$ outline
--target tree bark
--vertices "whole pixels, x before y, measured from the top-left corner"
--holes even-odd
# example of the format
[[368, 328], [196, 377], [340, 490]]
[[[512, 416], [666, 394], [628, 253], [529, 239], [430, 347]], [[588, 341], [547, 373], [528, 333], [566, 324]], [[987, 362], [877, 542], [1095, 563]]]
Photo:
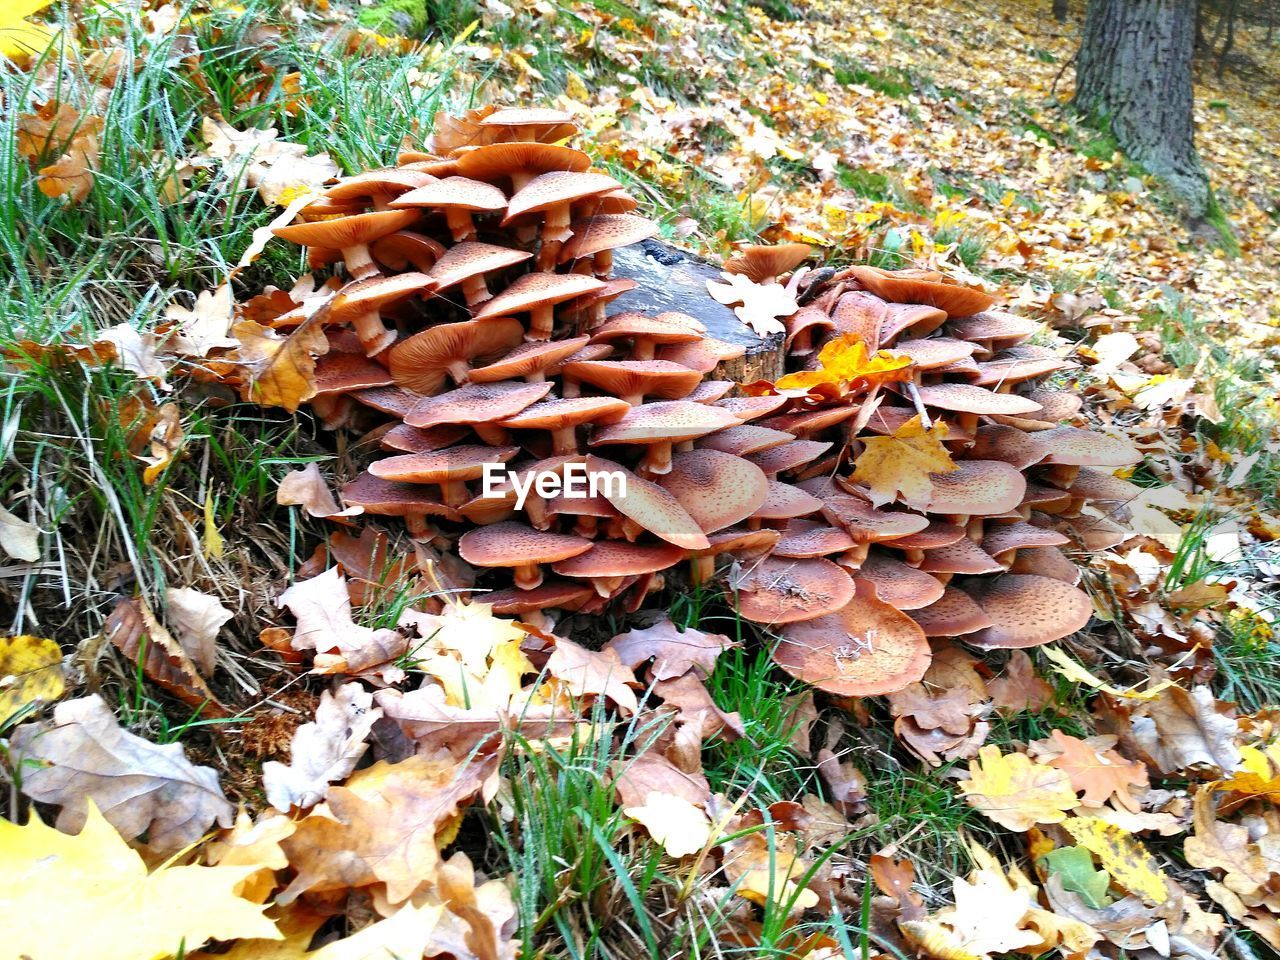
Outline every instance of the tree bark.
[[1236, 18], [1239, 4], [1239, 0], [1231, 0], [1228, 9], [1224, 15], [1227, 23], [1225, 40], [1220, 50], [1217, 62], [1216, 75], [1220, 79], [1223, 75], [1226, 62], [1234, 45]]
[[1162, 179], [1193, 219], [1203, 218], [1209, 206], [1209, 183], [1194, 146], [1192, 63], [1196, 13], [1196, 0], [1089, 0], [1083, 40], [1077, 61], [1076, 108], [1107, 123], [1124, 153], [1152, 174]]

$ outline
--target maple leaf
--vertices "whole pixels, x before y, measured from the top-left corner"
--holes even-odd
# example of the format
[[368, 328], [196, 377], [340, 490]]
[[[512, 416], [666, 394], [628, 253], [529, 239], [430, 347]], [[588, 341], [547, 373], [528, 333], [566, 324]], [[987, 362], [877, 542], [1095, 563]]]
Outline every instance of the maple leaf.
[[234, 303], [230, 282], [219, 285], [213, 291], [206, 290], [198, 293], [193, 308], [186, 308], [174, 302], [165, 309], [165, 318], [176, 323], [177, 328], [172, 340], [171, 349], [184, 354], [197, 357], [207, 357], [211, 350], [234, 347], [240, 342], [229, 335], [234, 313]]
[[39, 701], [52, 701], [61, 696], [65, 688], [60, 647], [55, 641], [28, 635], [20, 635], [0, 638], [0, 712], [0, 726], [28, 704]]
[[1168, 880], [1144, 847], [1124, 830], [1100, 819], [1091, 817], [1071, 817], [1062, 822], [1062, 826], [1076, 841], [1078, 845], [1097, 855], [1102, 866], [1118, 886], [1154, 904], [1160, 904], [1169, 898]]
[[167, 866], [149, 874], [142, 857], [128, 846], [91, 801], [85, 807], [79, 832], [72, 836], [43, 824], [34, 812], [25, 827], [0, 819], [0, 899], [6, 904], [0, 930], [7, 955], [43, 960], [89, 956], [99, 960], [151, 960], [193, 949], [209, 939], [227, 940], [245, 937], [274, 940], [280, 937], [273, 923], [262, 914], [262, 908], [236, 895], [235, 890], [258, 866]]
[[918, 415], [906, 422], [890, 436], [870, 436], [862, 438], [864, 449], [855, 461], [854, 482], [867, 485], [872, 503], [879, 506], [901, 499], [905, 503], [927, 503], [932, 494], [931, 474], [954, 472], [957, 468], [943, 442], [947, 434], [947, 426], [939, 421], [926, 431]]
[[22, 766], [22, 792], [36, 801], [63, 806], [56, 823], [60, 830], [73, 831], [82, 827], [90, 804], [101, 810], [115, 828], [131, 839], [146, 833], [149, 846], [158, 853], [170, 853], [195, 842], [215, 820], [227, 827], [231, 824], [233, 808], [223, 795], [214, 769], [190, 764], [180, 743], [157, 745], [123, 730], [101, 696], [96, 695], [57, 704], [52, 722], [28, 723], [15, 728], [11, 741], [14, 763]]
[[314, 314], [287, 337], [282, 337], [273, 330], [249, 320], [237, 322], [232, 328], [232, 333], [239, 342], [238, 360], [248, 374], [241, 390], [242, 397], [265, 406], [278, 406], [295, 413], [301, 403], [312, 398], [317, 390], [314, 382], [315, 358], [328, 352], [328, 342]]
[[775, 391], [784, 396], [804, 396], [816, 388], [827, 386], [834, 388], [835, 395], [841, 397], [857, 392], [862, 392], [889, 382], [900, 382], [910, 379], [912, 362], [909, 357], [896, 355], [881, 349], [871, 356], [865, 340], [855, 334], [845, 334], [826, 342], [818, 355], [818, 369], [786, 374], [774, 383]]
[[51, 46], [58, 32], [46, 24], [29, 22], [26, 18], [49, 6], [53, 0], [13, 0], [5, 5], [0, 15], [0, 56], [19, 62], [25, 62], [38, 57]]
[[[1134, 786], [1143, 792], [1149, 787], [1147, 769], [1142, 763], [1127, 760], [1112, 749], [1098, 748], [1088, 742], [1056, 730], [1051, 733], [1053, 748], [1062, 752], [1042, 761], [1067, 773], [1073, 789], [1084, 792], [1080, 802], [1087, 807], [1101, 807], [1114, 796], [1119, 805], [1136, 813], [1141, 807], [1129, 788]], [[1115, 738], [1108, 738], [1113, 744]]]
[[785, 326], [780, 319], [793, 315], [799, 308], [793, 292], [778, 283], [758, 284], [744, 275], [725, 272], [720, 275], [727, 282], [721, 283], [710, 280], [706, 282], [708, 292], [717, 302], [727, 305], [741, 304], [733, 309], [735, 314], [759, 336], [765, 338], [778, 334], [785, 334]]
[[1014, 753], [1002, 756], [997, 746], [989, 745], [980, 749], [978, 758], [969, 764], [970, 779], [959, 782], [959, 787], [971, 805], [999, 824], [1017, 831], [1026, 831], [1037, 824], [1059, 823], [1067, 818], [1067, 811], [1078, 805], [1078, 801], [1065, 772], [1034, 762], [1024, 754]]

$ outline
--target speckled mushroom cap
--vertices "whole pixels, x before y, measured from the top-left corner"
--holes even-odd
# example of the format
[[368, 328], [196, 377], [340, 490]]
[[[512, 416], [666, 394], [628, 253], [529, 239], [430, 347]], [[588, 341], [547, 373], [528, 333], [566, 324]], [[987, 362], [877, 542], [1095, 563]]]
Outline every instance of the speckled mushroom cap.
[[443, 387], [446, 375], [459, 366], [500, 356], [522, 340], [524, 328], [518, 321], [509, 318], [489, 321], [467, 321], [430, 327], [400, 342], [390, 352], [390, 375], [400, 387], [425, 396], [436, 393]]
[[600, 173], [568, 171], [553, 171], [537, 176], [512, 196], [507, 206], [507, 212], [502, 222], [503, 227], [522, 216], [547, 210], [552, 207], [569, 204], [574, 200], [622, 189], [622, 185], [612, 177]]
[[342, 487], [341, 497], [346, 506], [361, 506], [367, 514], [390, 516], [424, 515], [441, 517], [456, 522], [462, 519], [459, 513], [433, 496], [422, 485], [385, 479], [366, 472]]
[[924, 304], [888, 303], [881, 327], [879, 343], [883, 346], [895, 341], [903, 334], [908, 332], [915, 337], [923, 337], [940, 328], [948, 320], [946, 311]]
[[567, 112], [551, 108], [521, 108], [499, 108], [478, 120], [480, 126], [495, 126], [516, 128], [527, 127], [566, 126], [573, 128], [563, 136], [570, 136], [577, 128], [577, 124], [572, 115]]
[[785, 520], [813, 515], [821, 509], [822, 503], [818, 498], [794, 485], [781, 482], [770, 478], [765, 500], [750, 517], [754, 520], [770, 521]]
[[882, 553], [871, 551], [854, 574], [855, 585], [868, 584], [874, 591], [876, 597], [902, 611], [915, 610], [933, 604], [943, 596], [945, 587], [939, 580], [929, 574]]
[[948, 325], [949, 334], [958, 339], [972, 341], [994, 341], [1017, 342], [1033, 335], [1039, 327], [1033, 320], [1002, 311], [987, 311], [963, 319], [951, 321]]
[[385, 413], [401, 420], [418, 400], [419, 396], [394, 386], [354, 391], [351, 395], [354, 400], [377, 411]]
[[528, 252], [475, 241], [463, 241], [449, 248], [430, 270], [429, 275], [433, 280], [437, 291], [447, 290], [473, 277], [492, 271], [503, 269], [529, 260], [532, 255]]
[[482, 181], [470, 179], [464, 176], [452, 176], [428, 184], [403, 194], [390, 203], [394, 209], [412, 208], [455, 209], [476, 212], [497, 213], [507, 208], [507, 198], [500, 189]]
[[838, 611], [816, 618], [789, 624], [783, 629], [781, 642], [773, 649], [775, 662], [793, 676], [824, 691], [843, 696], [872, 696], [899, 690], [921, 679], [928, 667], [932, 656], [927, 638], [916, 623], [889, 604], [870, 596], [859, 595]]
[[692, 391], [683, 398], [692, 402], [713, 404], [725, 397], [727, 393], [737, 386], [734, 382], [726, 380], [704, 380]]
[[[830, 316], [836, 332], [841, 335], [853, 335], [873, 346], [885, 343], [888, 338], [884, 336], [883, 329], [888, 317], [888, 303], [875, 295], [864, 291], [851, 291], [841, 295], [831, 311]], [[946, 314], [938, 311], [944, 321]]]
[[780, 396], [771, 396], [728, 397], [716, 402], [716, 406], [729, 411], [740, 421], [746, 422], [771, 415], [789, 402], [789, 398]]
[[1093, 608], [1088, 596], [1077, 588], [1060, 580], [1033, 575], [1007, 574], [996, 579], [969, 584], [965, 587], [993, 624], [967, 637], [966, 642], [987, 649], [1025, 648], [1049, 643], [1070, 635], [1086, 626], [1092, 614]]
[[910, 615], [928, 637], [954, 637], [972, 633], [992, 625], [992, 620], [968, 594], [954, 587], [947, 586], [940, 598], [931, 605], [911, 611]]
[[820, 557], [843, 552], [850, 549], [856, 544], [846, 531], [827, 522], [796, 518], [789, 521], [782, 531], [782, 537], [772, 551], [774, 556], [790, 558]]
[[574, 610], [593, 596], [594, 592], [589, 585], [560, 580], [551, 580], [531, 590], [510, 588], [484, 594], [478, 601], [490, 605], [495, 615], [506, 616], [550, 609]]
[[930, 474], [931, 491], [927, 503], [904, 501], [911, 508], [934, 513], [979, 516], [990, 516], [1002, 514], [1014, 509], [1021, 503], [1026, 491], [1026, 481], [1024, 475], [1014, 467], [1000, 461], [960, 461], [953, 472]]
[[1024, 497], [1019, 506], [1020, 511], [1031, 509], [1048, 513], [1061, 513], [1065, 511], [1071, 506], [1072, 498], [1068, 492], [1057, 488], [1029, 482]]
[[816, 432], [851, 419], [859, 413], [859, 407], [855, 404], [848, 404], [810, 410], [802, 410], [777, 416], [762, 420], [760, 425], [789, 432], [797, 436]]
[[[803, 355], [795, 341], [803, 334], [807, 333], [811, 338], [822, 331], [834, 329], [834, 323], [824, 311], [811, 306], [801, 308], [789, 318], [785, 320], [786, 331], [785, 348], [794, 356]], [[805, 353], [812, 352], [813, 348], [811, 345]]]
[[639, 204], [637, 199], [623, 190], [617, 190], [604, 194], [586, 197], [574, 203], [573, 210], [576, 220], [598, 215], [630, 213], [635, 210]]
[[428, 275], [416, 272], [384, 276], [374, 276], [352, 281], [344, 286], [330, 303], [330, 321], [337, 323], [345, 322], [368, 313], [373, 313], [390, 304], [430, 289], [434, 285]]
[[510, 177], [514, 174], [523, 174], [531, 178], [539, 174], [552, 171], [585, 171], [592, 165], [589, 156], [571, 148], [551, 144], [521, 141], [485, 145], [457, 156], [458, 174], [481, 180], [494, 180]]
[[978, 428], [974, 442], [966, 455], [974, 459], [997, 460], [1007, 463], [1020, 470], [1040, 462], [1046, 454], [1046, 447], [1036, 436], [1006, 425], [988, 424]]
[[868, 289], [884, 299], [899, 303], [923, 304], [943, 310], [951, 317], [967, 317], [988, 309], [994, 302], [994, 298], [980, 290], [938, 280], [921, 279], [908, 275], [909, 271], [888, 271], [868, 266], [849, 267], [849, 273]]
[[638, 314], [630, 313], [613, 317], [592, 331], [591, 343], [614, 342], [621, 339], [641, 339], [657, 344], [685, 343], [698, 341], [703, 336], [689, 327]]
[[316, 396], [351, 393], [355, 391], [387, 386], [394, 381], [386, 367], [369, 359], [362, 354], [331, 351], [317, 359], [314, 374]]
[[767, 557], [744, 569], [733, 585], [738, 609], [742, 616], [754, 622], [770, 624], [809, 620], [839, 610], [853, 599], [854, 585], [848, 573], [831, 561], [819, 558], [794, 559]]
[[458, 542], [458, 552], [465, 561], [475, 566], [486, 567], [512, 567], [556, 562], [583, 554], [592, 548], [593, 541], [578, 536], [534, 529], [524, 524], [512, 521], [504, 521], [466, 531]]
[[397, 195], [436, 181], [434, 176], [418, 171], [395, 168], [369, 171], [342, 178], [337, 184], [326, 189], [322, 194], [325, 199], [336, 201], [343, 201], [389, 194]]
[[371, 254], [382, 266], [398, 271], [406, 270], [410, 267], [421, 272], [429, 272], [446, 252], [445, 247], [437, 241], [423, 234], [407, 230], [401, 230], [379, 239], [371, 245]]
[[919, 388], [920, 399], [928, 407], [951, 411], [983, 415], [990, 414], [1016, 415], [1038, 412], [1040, 405], [1025, 397], [1012, 394], [1002, 394], [969, 384], [943, 383]]
[[1020, 357], [1000, 357], [977, 365], [978, 374], [974, 381], [977, 386], [996, 386], [1018, 383], [1050, 374], [1075, 365], [1055, 356], [1042, 358]]
[[738, 456], [709, 449], [696, 449], [676, 454], [673, 458], [671, 471], [660, 478], [658, 483], [674, 496], [704, 532], [709, 534], [744, 520], [764, 504], [768, 491], [768, 480], [759, 468]]
[[659, 538], [684, 549], [695, 550], [704, 549], [710, 545], [703, 530], [675, 496], [660, 486], [638, 476], [615, 462], [592, 456], [587, 459], [588, 474], [608, 473], [625, 478], [625, 490], [619, 484], [603, 484], [602, 494], [621, 514]]
[[974, 344], [948, 337], [907, 340], [894, 345], [891, 350], [895, 355], [906, 356], [911, 359], [916, 369], [920, 371], [927, 371], [946, 366], [971, 357], [974, 350]]
[[1040, 419], [1052, 421], [1067, 421], [1077, 416], [1083, 405], [1083, 399], [1078, 395], [1065, 391], [1039, 387], [1029, 392], [1028, 397], [1041, 405]]
[[981, 545], [982, 550], [998, 560], [1002, 559], [1001, 555], [1013, 550], [1035, 547], [1060, 546], [1070, 542], [1069, 538], [1056, 530], [1021, 521], [1007, 523], [987, 523]]
[[412, 226], [420, 218], [420, 210], [386, 210], [359, 214], [338, 218], [272, 228], [274, 236], [302, 245], [326, 248], [343, 249], [370, 243], [380, 238]]
[[[472, 433], [466, 426], [449, 424], [424, 429], [409, 426], [402, 423], [395, 425], [382, 436], [381, 444], [384, 449], [394, 450], [406, 453], [430, 453], [450, 446]], [[414, 401], [420, 398], [415, 396]]]
[[1141, 492], [1141, 488], [1108, 472], [1083, 466], [1067, 491], [1073, 496], [1093, 502], [1105, 504], [1126, 504], [1134, 500]]
[[1044, 463], [1080, 466], [1100, 466], [1119, 467], [1140, 463], [1143, 455], [1126, 440], [1070, 426], [1063, 426], [1039, 432], [1036, 438], [1047, 452]]
[[[821, 507], [823, 515], [832, 523], [841, 526], [859, 543], [890, 541], [898, 541], [913, 535], [918, 535], [930, 525], [929, 519], [919, 514], [902, 511], [887, 511], [878, 509], [858, 497], [843, 495], [826, 498]], [[959, 536], [963, 536], [963, 531], [956, 527]]]
[[603, 284], [600, 280], [581, 274], [559, 274], [543, 272], [535, 272], [519, 277], [503, 291], [485, 303], [474, 317], [479, 320], [525, 312], [537, 308], [561, 303], [598, 290]]
[[552, 569], [560, 575], [581, 578], [612, 578], [639, 575], [663, 570], [681, 561], [687, 555], [684, 549], [669, 543], [652, 544], [611, 541], [596, 541], [590, 550], [575, 557], [552, 564]]
[[584, 295], [565, 307], [562, 314], [567, 318], [575, 318], [585, 312], [598, 307], [603, 312], [604, 306], [640, 285], [630, 278], [613, 278], [603, 281], [603, 286], [588, 294]]
[[676, 362], [704, 374], [712, 373], [721, 363], [744, 357], [746, 348], [740, 344], [729, 344], [711, 337], [703, 336], [698, 341], [665, 345], [658, 348], [656, 355], [658, 359]]
[[690, 557], [708, 556], [729, 553], [741, 558], [754, 558], [768, 553], [782, 537], [780, 531], [767, 528], [756, 530], [740, 528], [731, 528], [708, 535], [710, 546], [707, 550], [691, 552]]
[[724, 268], [729, 273], [743, 275], [755, 283], [762, 283], [792, 271], [811, 255], [813, 248], [801, 242], [775, 245], [748, 245], [738, 250], [733, 257], [725, 261]]
[[701, 376], [695, 371], [676, 363], [658, 360], [634, 361], [584, 361], [576, 360], [565, 364], [562, 372], [567, 378], [589, 384], [605, 392], [622, 396], [654, 396], [670, 399], [685, 397], [700, 382]]
[[589, 442], [591, 446], [611, 444], [647, 444], [661, 441], [674, 442], [695, 439], [738, 422], [732, 415], [713, 406], [683, 401], [662, 401], [634, 407], [618, 422], [595, 429]]
[[627, 214], [605, 214], [574, 221], [570, 226], [574, 236], [565, 243], [559, 255], [559, 262], [562, 264], [635, 243], [653, 236], [657, 233], [658, 228], [656, 223], [646, 218]]
[[369, 473], [381, 478], [412, 483], [437, 483], [454, 480], [471, 480], [481, 476], [487, 463], [507, 463], [519, 453], [519, 447], [495, 447], [479, 445], [461, 445], [427, 453], [395, 456], [373, 462], [369, 468]]
[[732, 454], [741, 457], [766, 450], [792, 442], [794, 438], [791, 433], [751, 424], [743, 424], [723, 429], [698, 441], [698, 447]]
[[1047, 546], [1020, 549], [1009, 569], [1010, 573], [1035, 575], [1059, 580], [1075, 586], [1081, 578], [1081, 570], [1057, 547]]
[[751, 455], [747, 458], [757, 466], [767, 475], [771, 476], [814, 462], [834, 445], [828, 441], [815, 441], [797, 440], [790, 443], [774, 447]]
[[918, 568], [927, 573], [948, 574], [979, 575], [997, 573], [1005, 568], [1002, 564], [966, 536], [946, 546], [926, 550]]
[[534, 429], [557, 430], [589, 423], [605, 423], [616, 422], [630, 410], [631, 406], [624, 401], [614, 397], [581, 397], [565, 399], [553, 398], [536, 402], [519, 413], [498, 422], [500, 426], [515, 429]]
[[501, 383], [470, 384], [442, 394], [426, 397], [417, 404], [405, 419], [405, 423], [418, 427], [431, 427], [439, 424], [460, 423], [491, 424], [515, 415], [546, 395], [552, 387], [552, 383], [499, 382]]
[[[588, 338], [584, 336], [568, 340], [556, 341], [529, 341], [514, 346], [511, 351], [486, 366], [471, 371], [470, 378], [472, 382], [482, 383], [526, 377], [537, 374], [549, 375], [554, 372], [558, 372], [564, 362], [587, 344]], [[489, 324], [506, 323], [501, 318], [476, 322]]]

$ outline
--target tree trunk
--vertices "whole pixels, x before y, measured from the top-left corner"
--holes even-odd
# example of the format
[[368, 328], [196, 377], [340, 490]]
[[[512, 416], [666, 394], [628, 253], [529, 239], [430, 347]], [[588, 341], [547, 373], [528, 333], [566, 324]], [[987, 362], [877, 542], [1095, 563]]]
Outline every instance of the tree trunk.
[[1053, 0], [1052, 5], [1052, 10], [1055, 20], [1060, 23], [1065, 22], [1068, 16], [1069, 10], [1068, 0]]
[[1194, 146], [1192, 75], [1191, 70], [1195, 24], [1195, 0], [1088, 0], [1084, 36], [1077, 61], [1076, 108], [1107, 122], [1123, 152], [1153, 175], [1162, 178], [1194, 219], [1203, 217], [1209, 206], [1209, 185]]
[[1239, 0], [1231, 0], [1228, 9], [1224, 15], [1227, 23], [1226, 32], [1226, 38], [1220, 50], [1217, 61], [1216, 74], [1218, 78], [1222, 78], [1227, 59], [1234, 46], [1236, 18], [1239, 4]]

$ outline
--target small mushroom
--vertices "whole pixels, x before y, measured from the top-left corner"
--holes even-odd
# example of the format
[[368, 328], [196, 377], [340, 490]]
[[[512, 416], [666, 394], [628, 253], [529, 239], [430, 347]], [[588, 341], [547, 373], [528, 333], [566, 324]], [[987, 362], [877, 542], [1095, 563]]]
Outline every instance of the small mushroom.
[[316, 361], [314, 376], [315, 394], [310, 402], [313, 410], [327, 429], [336, 429], [345, 424], [344, 408], [351, 404], [351, 395], [358, 391], [386, 386], [392, 381], [386, 368], [360, 354], [331, 351]]
[[525, 338], [529, 340], [549, 340], [553, 331], [555, 307], [559, 304], [598, 290], [604, 284], [593, 278], [573, 274], [531, 273], [520, 277], [494, 298], [487, 301], [475, 315], [476, 320], [480, 320], [528, 312], [532, 318]]
[[778, 277], [791, 272], [812, 254], [812, 247], [801, 242], [776, 245], [749, 245], [742, 248], [724, 264], [725, 271], [732, 274], [740, 274], [757, 284], [776, 283]]
[[883, 298], [898, 303], [923, 304], [943, 310], [951, 317], [968, 317], [988, 309], [994, 302], [994, 298], [980, 290], [947, 281], [943, 278], [935, 279], [913, 271], [892, 271], [869, 266], [849, 267], [849, 273], [870, 291]]
[[411, 267], [418, 272], [429, 272], [446, 252], [444, 246], [428, 236], [413, 231], [401, 230], [375, 241], [370, 247], [372, 255], [379, 264], [394, 271], [406, 271]]
[[357, 280], [377, 274], [379, 269], [370, 254], [369, 245], [377, 240], [413, 225], [420, 217], [419, 210], [387, 210], [272, 228], [272, 233], [277, 237], [306, 246], [328, 249], [339, 249], [350, 276]]
[[[381, 444], [384, 449], [407, 453], [429, 453], [449, 447], [470, 434], [470, 429], [464, 426], [449, 424], [424, 429], [401, 424], [394, 425], [381, 439]], [[414, 397], [415, 402], [420, 398]]]
[[617, 248], [630, 245], [652, 237], [657, 233], [657, 224], [647, 218], [626, 214], [607, 214], [574, 221], [571, 225], [572, 237], [561, 248], [558, 259], [561, 264], [582, 262], [583, 268], [574, 267], [577, 272], [593, 273], [601, 279], [608, 279], [612, 270], [612, 251]]
[[[519, 378], [531, 382], [540, 382], [560, 371], [566, 361], [588, 343], [586, 336], [569, 340], [557, 341], [527, 341], [514, 346], [511, 351], [486, 366], [471, 371], [470, 380], [480, 383]], [[508, 322], [504, 320], [480, 321], [487, 324]], [[523, 327], [519, 328], [523, 336]]]
[[742, 424], [726, 428], [702, 439], [698, 443], [699, 448], [720, 451], [742, 457], [793, 442], [794, 436], [788, 432], [750, 424]]
[[508, 200], [501, 190], [487, 183], [461, 176], [452, 176], [426, 185], [401, 195], [390, 204], [395, 209], [411, 209], [417, 212], [421, 207], [443, 211], [454, 242], [462, 242], [476, 235], [473, 213], [486, 213], [495, 214], [505, 210]]
[[499, 446], [506, 442], [507, 434], [497, 423], [520, 412], [546, 395], [551, 389], [552, 383], [505, 383], [472, 384], [470, 383], [451, 391], [422, 399], [404, 420], [407, 425], [418, 427], [430, 427], [443, 424], [469, 424], [486, 443]]
[[524, 332], [521, 324], [513, 319], [498, 319], [489, 321], [468, 321], [429, 327], [399, 343], [390, 351], [389, 362], [390, 374], [398, 386], [424, 396], [435, 394], [443, 387], [447, 376], [460, 385], [470, 381], [473, 361], [484, 362], [502, 354], [521, 341]]
[[615, 444], [641, 444], [647, 447], [640, 469], [652, 475], [668, 473], [671, 468], [672, 444], [697, 438], [737, 423], [732, 414], [714, 407], [685, 401], [664, 401], [634, 407], [622, 418], [613, 424], [597, 428], [588, 442], [592, 446]]
[[381, 310], [395, 303], [430, 290], [433, 282], [427, 275], [415, 272], [386, 276], [372, 276], [359, 280], [355, 280], [343, 287], [329, 305], [329, 319], [336, 323], [351, 322], [367, 355], [374, 356], [391, 346], [396, 341], [396, 331], [385, 328], [381, 318]]
[[944, 595], [945, 587], [942, 582], [928, 573], [910, 566], [884, 554], [872, 551], [861, 564], [854, 578], [856, 585], [867, 584], [873, 589], [876, 597], [902, 611], [914, 610], [934, 604]]
[[911, 611], [910, 616], [928, 637], [955, 637], [974, 633], [992, 625], [992, 620], [968, 594], [952, 586], [947, 586], [940, 598], [928, 606]]
[[737, 560], [755, 560], [768, 554], [781, 538], [779, 531], [769, 529], [755, 530], [740, 528], [731, 528], [708, 535], [709, 546], [705, 549], [689, 552], [690, 580], [694, 587], [710, 580], [715, 575], [715, 558], [721, 555], [732, 554]]
[[543, 581], [540, 565], [565, 560], [583, 554], [592, 549], [593, 541], [573, 535], [537, 530], [513, 521], [506, 521], [488, 526], [479, 527], [463, 534], [458, 544], [459, 555], [467, 562], [480, 567], [513, 567], [515, 587], [522, 590], [531, 590], [538, 587]]
[[362, 200], [372, 204], [378, 210], [386, 209], [391, 200], [408, 191], [434, 182], [436, 178], [428, 174], [417, 171], [393, 168], [363, 172], [343, 179], [335, 185], [326, 189], [322, 195], [324, 199], [338, 203]]
[[475, 241], [466, 241], [453, 246], [434, 264], [429, 274], [434, 281], [437, 294], [457, 286], [461, 286], [467, 308], [473, 310], [492, 298], [484, 275], [503, 269], [528, 261], [532, 255], [527, 252]]
[[702, 379], [698, 373], [673, 362], [652, 360], [640, 361], [573, 360], [565, 364], [562, 372], [567, 383], [587, 383], [606, 393], [617, 395], [634, 407], [639, 407], [646, 396], [674, 399], [685, 397]]
[[628, 540], [635, 540], [642, 531], [648, 531], [661, 539], [684, 549], [707, 549], [709, 542], [699, 523], [673, 494], [656, 484], [637, 476], [614, 462], [592, 456], [587, 459], [587, 468], [590, 474], [607, 474], [625, 479], [625, 487], [620, 484], [604, 484], [603, 496], [624, 516], [624, 533]]
[[822, 557], [844, 552], [855, 545], [851, 536], [844, 530], [825, 522], [797, 518], [789, 521], [783, 529], [781, 538], [772, 551], [774, 556], [792, 558]]
[[554, 619], [547, 614], [551, 610], [575, 611], [595, 594], [590, 586], [561, 580], [543, 581], [540, 586], [531, 590], [522, 590], [514, 588], [484, 594], [482, 601], [490, 606], [494, 614], [500, 616], [514, 616], [531, 625], [549, 632], [554, 626]]
[[580, 398], [550, 399], [534, 403], [519, 413], [496, 422], [503, 428], [545, 430], [551, 433], [553, 455], [578, 454], [577, 427], [589, 423], [615, 423], [630, 410], [630, 406], [620, 399], [607, 397]]
[[966, 589], [993, 624], [967, 636], [966, 642], [985, 649], [1027, 648], [1059, 640], [1083, 628], [1092, 616], [1093, 606], [1087, 595], [1072, 585], [1056, 579], [1024, 574], [1008, 574], [993, 580], [975, 582]]
[[656, 544], [624, 543], [613, 541], [595, 541], [591, 549], [574, 557], [552, 564], [553, 571], [560, 575], [590, 580], [600, 597], [607, 598], [623, 587], [624, 579], [664, 570], [680, 562], [686, 555], [686, 550], [669, 543]]
[[621, 185], [611, 177], [599, 173], [564, 171], [553, 171], [536, 176], [510, 198], [502, 227], [533, 214], [540, 213], [544, 216], [540, 247], [536, 266], [538, 270], [549, 271], [555, 269], [562, 246], [572, 235], [570, 227], [572, 206], [575, 201], [621, 189]]
[[553, 171], [585, 172], [591, 165], [589, 156], [577, 150], [547, 143], [527, 142], [508, 142], [482, 146], [457, 156], [457, 171], [464, 176], [486, 181], [510, 181], [512, 194], [517, 193], [538, 175]]
[[655, 348], [659, 345], [698, 342], [703, 335], [684, 325], [636, 314], [623, 314], [610, 319], [594, 331], [590, 341], [594, 343], [614, 343], [623, 339], [631, 341], [630, 358], [635, 361], [645, 361], [654, 359]]
[[768, 494], [769, 482], [759, 468], [738, 456], [709, 449], [696, 449], [676, 454], [672, 460], [672, 469], [658, 480], [659, 485], [675, 497], [704, 533], [709, 534], [745, 520], [764, 504]]
[[769, 477], [792, 470], [816, 460], [832, 447], [832, 443], [825, 441], [813, 441], [797, 440], [786, 444], [770, 448], [751, 455], [747, 459], [754, 463]]
[[345, 505], [364, 507], [365, 514], [403, 517], [410, 537], [416, 540], [429, 541], [440, 535], [429, 523], [428, 517], [439, 517], [456, 522], [462, 519], [457, 510], [428, 495], [420, 485], [388, 480], [365, 472], [342, 488], [341, 494]]
[[481, 477], [487, 464], [507, 462], [517, 455], [519, 448], [463, 445], [423, 454], [409, 454], [391, 457], [371, 463], [369, 470], [370, 474], [385, 479], [410, 483], [433, 484], [441, 487], [444, 503], [458, 508], [470, 498], [465, 482]]

